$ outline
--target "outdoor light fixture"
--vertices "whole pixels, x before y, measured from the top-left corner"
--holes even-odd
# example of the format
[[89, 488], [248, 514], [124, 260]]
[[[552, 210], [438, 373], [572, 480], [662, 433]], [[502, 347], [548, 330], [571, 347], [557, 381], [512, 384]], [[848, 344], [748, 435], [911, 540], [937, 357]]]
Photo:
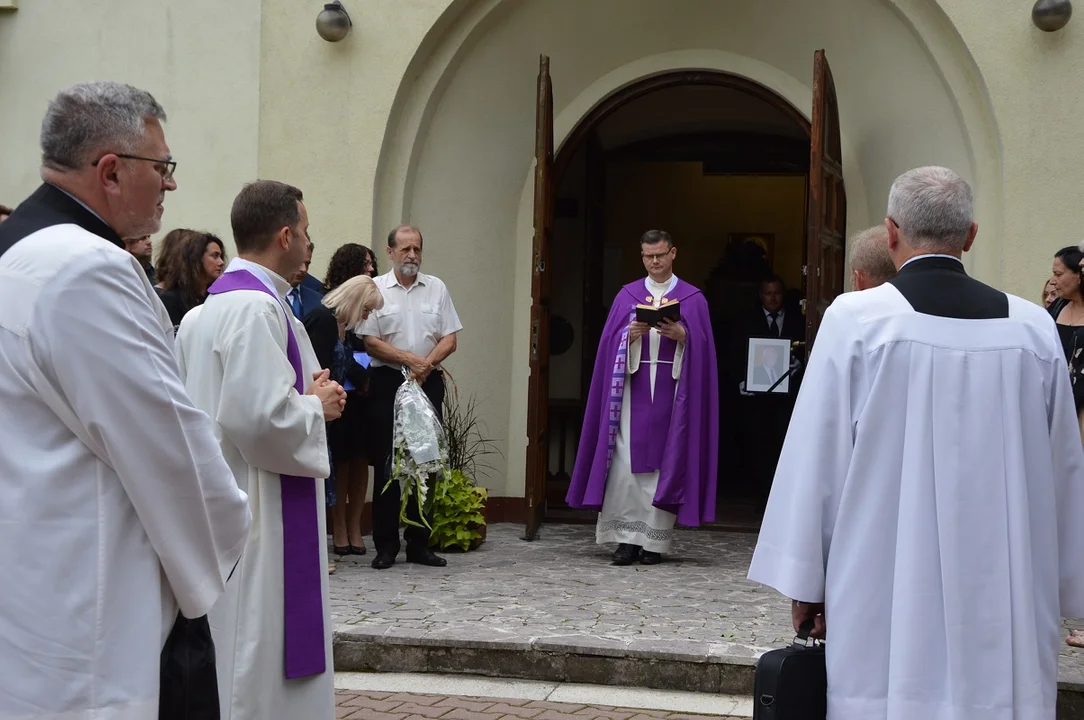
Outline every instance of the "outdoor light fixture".
[[321, 38], [329, 42], [337, 42], [343, 40], [349, 33], [352, 26], [352, 22], [348, 13], [340, 0], [335, 0], [324, 5], [316, 20], [316, 29]]
[[1066, 26], [1072, 16], [1072, 7], [1071, 0], [1037, 0], [1032, 10], [1032, 21], [1039, 29], [1045, 32], [1055, 32]]

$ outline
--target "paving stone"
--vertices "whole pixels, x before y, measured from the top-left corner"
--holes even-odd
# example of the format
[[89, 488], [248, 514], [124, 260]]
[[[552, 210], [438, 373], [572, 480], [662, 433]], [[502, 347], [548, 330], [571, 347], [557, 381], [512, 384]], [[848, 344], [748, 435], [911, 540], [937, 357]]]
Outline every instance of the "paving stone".
[[[537, 651], [543, 655], [560, 650], [598, 657], [636, 656], [649, 658], [669, 647], [678, 664], [701, 663], [738, 666], [739, 674], [723, 672], [723, 682], [745, 683], [754, 660], [767, 649], [783, 646], [793, 638], [788, 601], [772, 590], [751, 582], [745, 577], [756, 539], [756, 534], [678, 529], [671, 553], [661, 565], [616, 567], [609, 564], [613, 548], [595, 545], [592, 525], [545, 525], [537, 542], [522, 542], [520, 525], [500, 524], [489, 527], [485, 545], [467, 554], [449, 553], [446, 568], [421, 568], [403, 562], [379, 573], [360, 561], [339, 562], [337, 573], [330, 578], [332, 613], [336, 623], [336, 666], [347, 669], [457, 672], [455, 656], [433, 658], [437, 648], [464, 648], [480, 655], [492, 648], [508, 653]], [[1059, 677], [1064, 687], [1084, 685], [1084, 651], [1062, 645]], [[540, 679], [561, 680], [564, 670], [551, 660], [542, 661]], [[485, 674], [497, 674], [509, 655], [502, 655]], [[1084, 620], [1066, 620], [1065, 627], [1084, 628]]]

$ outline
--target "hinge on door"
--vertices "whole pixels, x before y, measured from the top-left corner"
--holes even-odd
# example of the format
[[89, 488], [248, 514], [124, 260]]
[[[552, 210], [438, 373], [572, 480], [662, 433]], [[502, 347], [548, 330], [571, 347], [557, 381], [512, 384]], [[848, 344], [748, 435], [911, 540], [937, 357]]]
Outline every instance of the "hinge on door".
[[539, 261], [536, 265], [536, 271], [541, 273], [545, 271], [546, 267], [546, 263], [543, 259], [543, 261]]
[[801, 273], [803, 277], [807, 276], [807, 274], [808, 270], [807, 265], [802, 265], [801, 269]]

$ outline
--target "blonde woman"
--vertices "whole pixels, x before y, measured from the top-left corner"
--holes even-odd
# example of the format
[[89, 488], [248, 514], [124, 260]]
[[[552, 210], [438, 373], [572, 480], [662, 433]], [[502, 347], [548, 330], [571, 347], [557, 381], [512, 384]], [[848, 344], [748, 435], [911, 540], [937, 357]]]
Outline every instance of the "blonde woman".
[[328, 424], [328, 438], [333, 476], [326, 482], [328, 507], [332, 507], [333, 553], [340, 556], [363, 555], [367, 552], [361, 533], [361, 517], [366, 495], [369, 465], [365, 453], [363, 417], [369, 369], [356, 360], [356, 353], [364, 353], [364, 340], [350, 330], [367, 318], [370, 311], [383, 307], [383, 297], [367, 273], [370, 252], [361, 245], [350, 243], [338, 248], [330, 261], [325, 282], [327, 292], [321, 306], [309, 312], [303, 321], [321, 366], [329, 369], [331, 377], [348, 389], [346, 406], [341, 418]]

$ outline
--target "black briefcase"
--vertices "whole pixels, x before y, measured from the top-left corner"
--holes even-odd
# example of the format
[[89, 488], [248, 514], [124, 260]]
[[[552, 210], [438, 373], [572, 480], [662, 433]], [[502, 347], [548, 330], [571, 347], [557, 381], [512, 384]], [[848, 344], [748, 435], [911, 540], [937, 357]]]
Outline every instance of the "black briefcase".
[[827, 687], [825, 649], [823, 644], [809, 639], [809, 634], [813, 627], [813, 621], [809, 620], [802, 624], [792, 645], [764, 653], [755, 666], [753, 720], [825, 720], [827, 715]]

